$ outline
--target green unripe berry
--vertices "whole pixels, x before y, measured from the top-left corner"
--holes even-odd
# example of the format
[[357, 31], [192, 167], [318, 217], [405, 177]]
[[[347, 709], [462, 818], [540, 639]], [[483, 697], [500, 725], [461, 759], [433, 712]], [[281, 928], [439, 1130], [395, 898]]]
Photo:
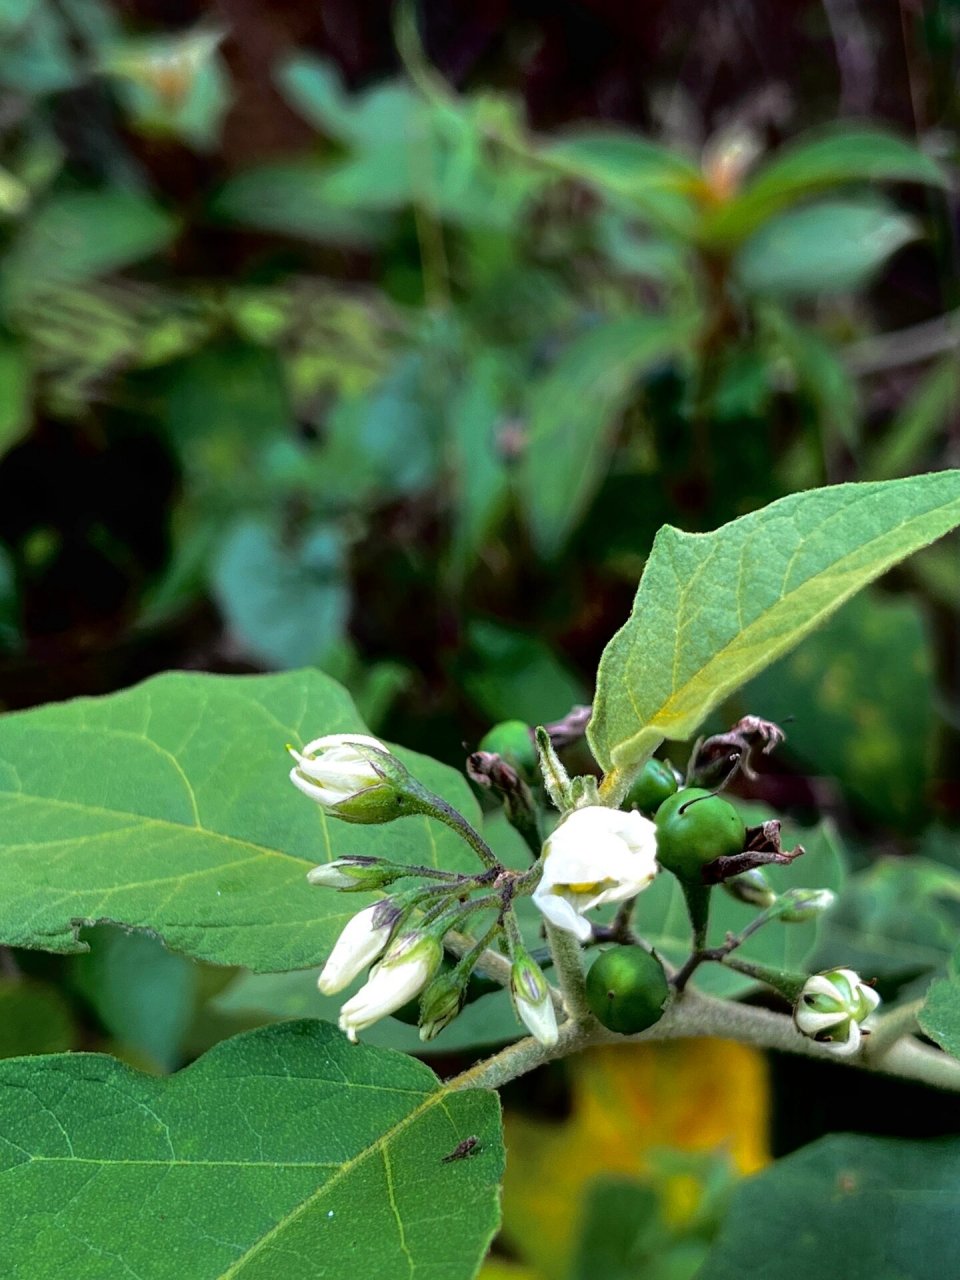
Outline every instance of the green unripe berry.
[[657, 855], [659, 862], [682, 881], [695, 884], [702, 883], [701, 868], [721, 857], [743, 852], [746, 834], [744, 822], [733, 806], [720, 796], [699, 788], [684, 788], [667, 799], [656, 812], [655, 819], [657, 834]]
[[532, 733], [529, 726], [521, 720], [508, 720], [495, 725], [485, 734], [478, 746], [479, 751], [497, 754], [512, 767], [527, 781], [534, 781], [538, 774], [538, 754]]
[[669, 995], [669, 987], [663, 967], [657, 958], [640, 946], [615, 946], [601, 953], [594, 962], [586, 978], [586, 991], [589, 1007], [596, 1018], [608, 1029], [623, 1034], [635, 1034], [652, 1026], [660, 1019]]
[[653, 758], [646, 762], [628, 792], [624, 806], [627, 809], [637, 809], [648, 816], [653, 816], [661, 804], [677, 791], [678, 783], [672, 768], [664, 762]]

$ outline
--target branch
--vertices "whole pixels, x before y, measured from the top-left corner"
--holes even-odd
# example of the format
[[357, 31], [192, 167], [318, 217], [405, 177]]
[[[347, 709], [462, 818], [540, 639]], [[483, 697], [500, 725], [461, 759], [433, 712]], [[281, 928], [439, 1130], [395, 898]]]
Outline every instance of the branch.
[[797, 1032], [790, 1016], [688, 991], [671, 1005], [656, 1025], [638, 1036], [622, 1036], [609, 1031], [592, 1019], [579, 1024], [570, 1021], [562, 1025], [557, 1043], [548, 1049], [530, 1037], [519, 1041], [450, 1080], [446, 1087], [456, 1090], [478, 1087], [495, 1088], [544, 1064], [595, 1044], [652, 1043], [686, 1038], [709, 1037], [734, 1040], [760, 1048], [794, 1053], [823, 1061], [844, 1064], [923, 1083], [960, 1093], [960, 1062], [942, 1052], [923, 1045], [912, 1038], [900, 1038], [879, 1058], [872, 1061], [865, 1050], [846, 1058]]

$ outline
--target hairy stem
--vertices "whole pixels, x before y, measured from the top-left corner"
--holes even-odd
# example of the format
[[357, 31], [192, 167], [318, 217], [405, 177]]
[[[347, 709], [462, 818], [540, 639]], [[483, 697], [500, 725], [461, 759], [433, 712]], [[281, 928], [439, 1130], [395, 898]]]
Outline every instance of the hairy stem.
[[662, 1019], [649, 1030], [637, 1036], [621, 1036], [607, 1030], [591, 1019], [583, 1024], [568, 1022], [561, 1027], [557, 1043], [548, 1049], [530, 1037], [522, 1040], [448, 1081], [448, 1089], [479, 1087], [495, 1088], [543, 1064], [595, 1044], [643, 1042], [647, 1043], [684, 1038], [711, 1037], [735, 1040], [760, 1048], [795, 1053], [823, 1061], [855, 1066], [960, 1093], [960, 1062], [942, 1052], [923, 1045], [911, 1038], [900, 1038], [878, 1059], [869, 1057], [865, 1049], [853, 1057], [843, 1057], [799, 1033], [789, 1016], [738, 1003], [689, 992], [669, 1006]]
[[869, 1036], [865, 1039], [864, 1056], [875, 1063], [879, 1063], [892, 1049], [895, 1045], [906, 1037], [911, 1037], [918, 1028], [917, 1017], [925, 1002], [925, 998], [920, 998], [896, 1008], [878, 1018]]
[[572, 935], [546, 921], [546, 934], [553, 960], [558, 983], [569, 1018], [574, 1023], [578, 1024], [592, 1019], [586, 997], [584, 982], [582, 950], [579, 943]]

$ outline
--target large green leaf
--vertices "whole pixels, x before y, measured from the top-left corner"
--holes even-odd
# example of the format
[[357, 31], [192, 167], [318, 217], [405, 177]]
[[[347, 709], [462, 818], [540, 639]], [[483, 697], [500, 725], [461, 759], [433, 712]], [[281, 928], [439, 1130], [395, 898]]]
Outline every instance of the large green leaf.
[[226, 182], [212, 201], [211, 213], [225, 222], [336, 245], [365, 246], [381, 238], [386, 225], [382, 219], [372, 214], [336, 204], [329, 197], [330, 164], [310, 157], [261, 164], [237, 174]]
[[689, 739], [716, 703], [788, 651], [851, 596], [891, 566], [960, 524], [960, 470], [885, 482], [841, 485], [791, 495], [707, 534], [685, 534], [667, 525], [658, 532], [628, 620], [607, 646], [600, 664], [594, 714], [589, 730], [590, 743], [602, 767], [629, 770], [641, 762], [665, 739]]
[[[370, 899], [310, 887], [304, 876], [311, 865], [349, 852], [461, 869], [478, 869], [475, 857], [451, 831], [424, 817], [406, 817], [386, 826], [358, 826], [324, 818], [322, 811], [290, 786], [284, 746], [332, 732], [363, 731], [363, 724], [345, 690], [317, 671], [304, 671], [275, 676], [227, 677], [178, 673], [161, 676], [120, 694], [48, 706], [0, 719], [0, 942], [59, 951], [79, 951], [78, 926], [108, 920], [158, 933], [171, 948], [217, 964], [240, 964], [260, 972], [319, 965], [346, 920]], [[477, 822], [479, 809], [463, 777], [423, 756], [398, 752], [420, 779]]]
[[843, 292], [863, 287], [893, 253], [921, 234], [917, 222], [874, 201], [823, 201], [785, 213], [765, 223], [743, 246], [734, 265], [741, 284], [751, 293], [798, 296]]
[[919, 1015], [919, 1022], [922, 1030], [944, 1049], [955, 1057], [960, 1058], [960, 955], [955, 954], [952, 959], [947, 977], [934, 982], [928, 992], [924, 1006]]
[[794, 717], [787, 730], [786, 754], [814, 775], [836, 778], [863, 811], [885, 824], [922, 827], [928, 819], [927, 789], [931, 778], [936, 723], [932, 649], [924, 617], [917, 603], [906, 597], [889, 597], [869, 589], [851, 601], [795, 651], [759, 675], [736, 696], [737, 708], [783, 723]]
[[[433, 1275], [448, 1280], [471, 1280], [498, 1223], [498, 1183], [503, 1163], [497, 1097], [489, 1091], [449, 1092], [424, 1065], [401, 1055], [350, 1044], [326, 1023], [291, 1023], [234, 1038], [167, 1081], [144, 1076], [105, 1056], [81, 1054], [0, 1063], [0, 1167], [4, 1187], [5, 1227], [0, 1240], [0, 1274], [13, 1278], [64, 1275], [86, 1280], [135, 1275], [148, 1280], [360, 1280]], [[475, 1140], [464, 1159], [444, 1160], [469, 1138]]]
[[775, 214], [802, 199], [826, 189], [853, 182], [906, 181], [943, 186], [948, 180], [945, 171], [914, 145], [894, 135], [871, 129], [844, 127], [810, 141], [801, 140], [786, 147], [749, 179], [736, 197], [721, 207], [706, 223], [704, 234], [707, 240], [727, 244], [739, 243]]
[[737, 1280], [753, 1275], [769, 1280], [823, 1280], [824, 1275], [852, 1280], [918, 1280], [960, 1274], [960, 1201], [956, 1194], [960, 1172], [960, 1141], [917, 1142], [834, 1134], [782, 1160], [734, 1190], [732, 1209], [697, 1280]]
[[643, 371], [682, 350], [692, 339], [695, 320], [633, 315], [600, 324], [573, 341], [545, 376], [531, 387], [528, 405], [529, 435], [519, 478], [525, 511], [538, 547], [545, 556], [555, 555], [578, 520], [603, 477], [618, 418]]

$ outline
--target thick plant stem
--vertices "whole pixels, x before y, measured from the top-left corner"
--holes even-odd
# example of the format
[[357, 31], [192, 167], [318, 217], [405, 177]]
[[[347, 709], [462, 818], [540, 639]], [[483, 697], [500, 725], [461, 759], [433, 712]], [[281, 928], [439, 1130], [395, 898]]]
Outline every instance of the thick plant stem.
[[917, 1017], [925, 1002], [924, 997], [893, 1009], [879, 1018], [865, 1041], [864, 1056], [875, 1064], [879, 1064], [897, 1043], [907, 1037], [912, 1037], [918, 1026]]
[[922, 1045], [911, 1037], [898, 1039], [878, 1061], [868, 1057], [865, 1050], [851, 1057], [844, 1057], [798, 1032], [789, 1016], [738, 1003], [688, 992], [668, 1007], [662, 1019], [649, 1030], [637, 1036], [622, 1036], [606, 1030], [592, 1019], [581, 1025], [569, 1022], [562, 1025], [557, 1043], [547, 1049], [531, 1038], [524, 1039], [448, 1081], [448, 1089], [479, 1087], [495, 1088], [543, 1064], [595, 1044], [653, 1043], [683, 1038], [712, 1037], [738, 1041], [755, 1047], [793, 1053], [841, 1065], [852, 1066], [919, 1082], [960, 1093], [960, 1062], [943, 1052]]
[[554, 962], [554, 969], [569, 1019], [578, 1024], [592, 1019], [586, 998], [581, 947], [572, 935], [546, 921], [546, 936]]

